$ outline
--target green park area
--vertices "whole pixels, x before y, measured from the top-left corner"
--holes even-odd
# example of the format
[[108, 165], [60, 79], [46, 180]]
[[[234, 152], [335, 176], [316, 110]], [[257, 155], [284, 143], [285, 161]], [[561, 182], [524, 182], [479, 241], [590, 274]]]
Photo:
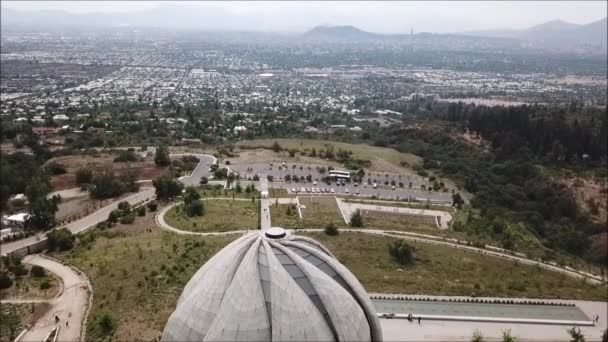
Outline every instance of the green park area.
[[389, 253], [389, 244], [398, 239], [366, 235], [359, 233], [340, 232], [338, 236], [329, 236], [323, 233], [311, 233], [307, 235], [319, 241], [331, 251], [359, 280], [368, 292], [440, 295], [510, 297], [549, 298], [596, 300], [607, 300], [607, 286], [590, 284], [581, 279], [575, 279], [566, 275], [513, 261], [491, 257], [450, 247], [410, 242], [406, 243], [414, 248], [414, 261], [405, 265], [398, 263]]
[[203, 199], [204, 213], [200, 216], [191, 216], [187, 215], [183, 208], [182, 204], [177, 205], [169, 210], [165, 216], [165, 221], [173, 227], [183, 230], [199, 232], [222, 232], [236, 230], [257, 229], [259, 220], [259, 200], [252, 201], [251, 199], [226, 198], [224, 199], [213, 198], [209, 199]]
[[295, 205], [281, 204], [277, 204], [273, 203], [270, 209], [271, 213], [271, 221], [273, 226], [277, 226], [285, 228], [324, 228], [327, 224], [332, 223], [337, 226], [344, 226], [345, 224], [337, 206], [336, 201], [334, 197], [300, 197], [299, 201], [302, 208], [302, 219], [299, 218], [297, 207]]

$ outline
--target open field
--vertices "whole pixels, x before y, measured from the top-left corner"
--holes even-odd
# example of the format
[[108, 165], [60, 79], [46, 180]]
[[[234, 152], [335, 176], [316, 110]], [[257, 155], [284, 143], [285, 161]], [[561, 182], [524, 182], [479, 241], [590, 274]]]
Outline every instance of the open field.
[[153, 340], [159, 338], [166, 322], [176, 303], [178, 297], [186, 283], [197, 270], [212, 256], [238, 236], [216, 237], [200, 237], [179, 235], [168, 233], [154, 226], [154, 213], [148, 213], [146, 217], [137, 217], [134, 225], [118, 225], [113, 228], [102, 231], [95, 229], [78, 237], [78, 243], [74, 250], [52, 255], [77, 267], [87, 275], [94, 289], [93, 305], [87, 322], [87, 340], [98, 340], [107, 338], [99, 329], [95, 321], [105, 313], [109, 314], [114, 324], [111, 339], [124, 341], [141, 340]]
[[132, 172], [136, 175], [137, 179], [152, 179], [167, 172], [168, 168], [160, 168], [155, 165], [153, 157], [146, 157], [143, 161], [131, 162], [113, 162], [115, 155], [108, 153], [99, 153], [84, 155], [76, 155], [64, 156], [51, 159], [46, 163], [55, 162], [62, 164], [66, 167], [67, 173], [51, 177], [51, 185], [53, 190], [58, 190], [76, 187], [75, 176], [76, 171], [80, 168], [88, 168], [96, 172], [103, 170], [113, 170], [117, 175], [126, 172]]
[[371, 211], [361, 211], [365, 228], [389, 230], [399, 230], [438, 235], [440, 229], [437, 228], [432, 217], [428, 216], [418, 216], [388, 213], [383, 213]]
[[393, 149], [373, 146], [362, 144], [352, 144], [320, 140], [306, 139], [260, 139], [258, 140], [244, 140], [238, 143], [237, 146], [258, 147], [263, 147], [270, 148], [276, 141], [282, 148], [293, 149], [309, 152], [314, 148], [318, 151], [327, 149], [327, 146], [332, 145], [335, 151], [341, 149], [353, 151], [353, 158], [368, 160], [372, 162], [371, 170], [376, 171], [399, 171], [403, 169], [400, 163], [405, 161], [410, 167], [421, 162], [420, 157], [410, 154], [401, 153]]
[[300, 204], [306, 208], [302, 208], [303, 221], [302, 219], [303, 228], [324, 228], [328, 223], [333, 223], [338, 226], [344, 226], [345, 224], [341, 215], [334, 197], [300, 197], [299, 200]]
[[388, 243], [396, 239], [353, 233], [341, 232], [339, 236], [328, 236], [322, 233], [311, 233], [307, 235], [323, 243], [361, 282], [368, 292], [471, 296], [563, 298], [594, 300], [607, 300], [607, 286], [592, 285], [562, 274], [497, 258], [485, 256], [449, 247], [407, 242], [416, 248], [416, 261], [412, 265], [402, 266], [394, 261], [388, 254]]
[[259, 220], [259, 201], [252, 202], [251, 200], [233, 200], [229, 198], [225, 199], [215, 199], [203, 200], [206, 213], [202, 216], [188, 217], [182, 210], [182, 204], [178, 205], [169, 210], [165, 216], [165, 219], [168, 224], [176, 228], [186, 230], [200, 232], [221, 232], [234, 230], [253, 229], [257, 229]]
[[413, 208], [422, 209], [439, 210], [448, 212], [453, 214], [453, 209], [451, 206], [443, 205], [437, 205], [429, 204], [418, 202], [389, 201], [369, 200], [364, 200], [354, 197], [355, 196], [343, 197], [341, 196], [344, 202], [353, 203], [367, 204], [394, 207]]
[[30, 304], [2, 304], [0, 307], [0, 342], [13, 342], [20, 332], [28, 326], [32, 324], [49, 309], [49, 304], [45, 303]]
[[334, 197], [322, 197], [299, 197], [300, 204], [306, 208], [301, 208], [303, 219], [299, 218], [297, 209], [295, 205], [288, 211], [289, 204], [277, 204], [273, 201], [270, 208], [272, 225], [287, 228], [323, 228], [331, 222], [338, 226], [345, 226], [344, 221], [339, 211]]
[[[31, 265], [23, 264], [28, 273], [28, 274], [16, 277], [11, 273], [8, 274], [13, 281], [13, 285], [9, 288], [0, 290], [0, 298], [5, 299], [50, 299], [56, 296], [59, 292], [61, 288], [61, 281], [53, 275], [48, 272], [42, 277], [33, 277], [30, 273]], [[47, 289], [41, 289], [41, 283], [45, 282], [49, 284]]]

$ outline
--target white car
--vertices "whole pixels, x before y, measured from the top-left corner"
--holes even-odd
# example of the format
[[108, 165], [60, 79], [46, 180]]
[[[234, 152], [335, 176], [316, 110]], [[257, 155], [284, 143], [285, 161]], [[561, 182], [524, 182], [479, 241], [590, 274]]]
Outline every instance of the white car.
[[355, 195], [356, 193], [358, 196], [359, 192], [359, 189], [356, 189], [355, 191]]
[[305, 188], [303, 186], [301, 189], [301, 192], [305, 192]]
[[291, 191], [292, 193], [296, 193], [298, 191], [294, 188], [292, 188]]
[[306, 192], [309, 193], [311, 192], [310, 188], [306, 188]]
[[330, 191], [331, 193], [335, 193], [335, 189], [333, 188], [331, 188]]
[[373, 183], [373, 187], [374, 189], [377, 188], [377, 184], [375, 183]]
[[349, 194], [347, 193], [349, 193], [349, 189], [347, 187], [345, 190], [345, 193]]

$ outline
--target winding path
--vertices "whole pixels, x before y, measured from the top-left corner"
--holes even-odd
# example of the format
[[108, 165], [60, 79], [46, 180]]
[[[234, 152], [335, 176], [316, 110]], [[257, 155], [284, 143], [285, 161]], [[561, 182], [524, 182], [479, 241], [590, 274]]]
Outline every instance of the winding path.
[[[56, 327], [61, 326], [56, 341], [79, 341], [84, 340], [85, 321], [90, 303], [90, 297], [92, 293], [90, 284], [86, 277], [81, 273], [72, 268], [52, 259], [37, 254], [37, 255], [27, 255], [22, 261], [28, 264], [40, 266], [61, 278], [63, 283], [63, 290], [60, 296], [50, 300], [18, 300], [2, 301], [2, 303], [31, 303], [46, 302], [51, 305], [50, 309], [40, 318], [36, 322], [36, 323], [20, 336], [19, 341], [43, 341]], [[60, 319], [59, 323], [55, 323], [56, 315]], [[67, 322], [70, 326], [65, 326]]]
[[[530, 259], [517, 255], [504, 252], [497, 248], [493, 249], [475, 247], [466, 245], [466, 241], [462, 241], [458, 243], [451, 239], [445, 239], [441, 237], [432, 238], [426, 235], [399, 231], [375, 229], [355, 228], [340, 228], [341, 231], [405, 239], [412, 241], [446, 246], [465, 250], [471, 252], [511, 260], [557, 272], [579, 279], [585, 279], [591, 283], [600, 284], [604, 282], [600, 277], [581, 271], [562, 267]], [[179, 203], [174, 203], [165, 207], [156, 214], [156, 222], [159, 227], [168, 231], [179, 234], [207, 236], [235, 234], [241, 234], [249, 232], [244, 230], [231, 231], [227, 232], [208, 233], [185, 231], [171, 226], [163, 219], [166, 212]], [[269, 209], [265, 210], [263, 205], [259, 214], [263, 216], [268, 215], [267, 227], [270, 227], [270, 222]], [[324, 229], [299, 229], [296, 231], [313, 232], [322, 232]], [[268, 204], [274, 199], [266, 199]]]

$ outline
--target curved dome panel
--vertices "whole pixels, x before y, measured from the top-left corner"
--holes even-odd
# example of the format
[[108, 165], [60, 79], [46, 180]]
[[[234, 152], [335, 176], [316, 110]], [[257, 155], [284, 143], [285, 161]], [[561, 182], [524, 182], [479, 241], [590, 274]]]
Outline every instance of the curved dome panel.
[[382, 335], [375, 311], [364, 289], [354, 276], [321, 244], [310, 238], [292, 235], [273, 237], [256, 232], [239, 238], [220, 251], [195, 273], [184, 289], [176, 307], [165, 326], [162, 341], [373, 341], [382, 341]]

